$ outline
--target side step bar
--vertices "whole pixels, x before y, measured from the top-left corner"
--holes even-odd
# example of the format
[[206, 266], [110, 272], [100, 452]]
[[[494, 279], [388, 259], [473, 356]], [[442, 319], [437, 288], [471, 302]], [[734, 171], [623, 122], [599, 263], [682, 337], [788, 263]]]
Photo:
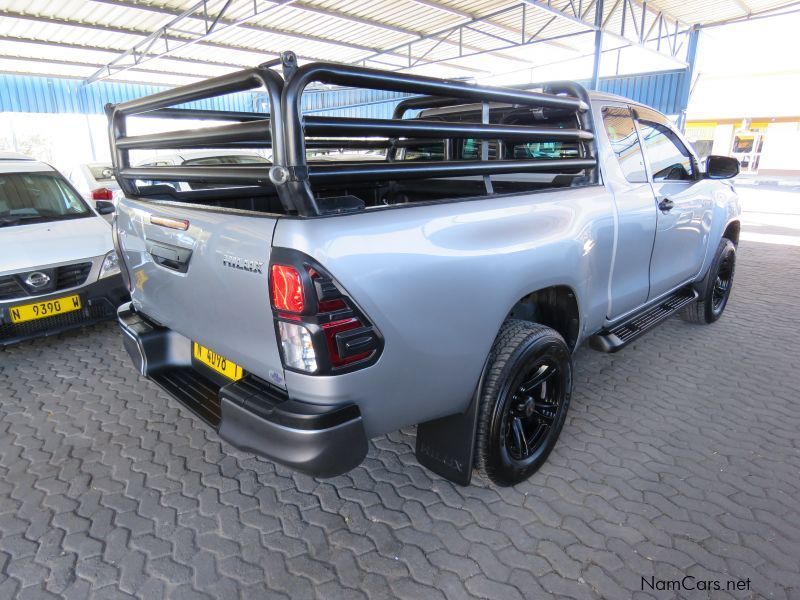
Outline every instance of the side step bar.
[[592, 349], [603, 352], [612, 353], [618, 351], [642, 335], [667, 319], [692, 302], [696, 301], [699, 295], [693, 287], [686, 287], [665, 298], [659, 303], [631, 316], [626, 320], [596, 334], [589, 339], [589, 345]]

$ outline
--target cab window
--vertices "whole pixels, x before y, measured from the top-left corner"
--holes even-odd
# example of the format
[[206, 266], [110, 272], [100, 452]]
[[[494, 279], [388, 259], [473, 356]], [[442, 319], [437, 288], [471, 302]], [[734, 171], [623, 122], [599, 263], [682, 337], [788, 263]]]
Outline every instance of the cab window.
[[616, 107], [605, 107], [601, 110], [605, 130], [615, 156], [627, 181], [634, 183], [646, 183], [647, 179], [643, 154], [632, 116], [628, 108]]
[[691, 153], [667, 123], [665, 119], [655, 112], [637, 109], [637, 121], [640, 133], [646, 152], [652, 175], [653, 181], [690, 181], [694, 179], [695, 172]]

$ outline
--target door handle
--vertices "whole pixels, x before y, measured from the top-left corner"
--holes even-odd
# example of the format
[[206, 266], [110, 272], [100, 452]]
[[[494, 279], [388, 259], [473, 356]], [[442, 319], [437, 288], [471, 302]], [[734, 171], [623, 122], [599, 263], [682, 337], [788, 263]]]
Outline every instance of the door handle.
[[661, 211], [665, 213], [670, 211], [674, 206], [674, 202], [668, 198], [664, 198], [659, 202], [658, 207]]
[[146, 244], [146, 249], [156, 263], [167, 268], [184, 273], [188, 270], [188, 263], [192, 254], [192, 250], [161, 242], [156, 243], [147, 239]]

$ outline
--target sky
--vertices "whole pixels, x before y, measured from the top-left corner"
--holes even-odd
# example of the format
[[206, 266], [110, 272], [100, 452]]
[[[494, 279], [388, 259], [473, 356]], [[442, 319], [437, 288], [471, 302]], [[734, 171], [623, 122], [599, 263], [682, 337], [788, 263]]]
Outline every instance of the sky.
[[712, 75], [745, 75], [770, 72], [800, 71], [800, 13], [792, 14], [702, 30], [698, 52], [697, 72]]
[[700, 38], [694, 81], [686, 117], [692, 119], [787, 117], [800, 117], [800, 102], [797, 97], [800, 89], [800, 13], [786, 15], [703, 30]]

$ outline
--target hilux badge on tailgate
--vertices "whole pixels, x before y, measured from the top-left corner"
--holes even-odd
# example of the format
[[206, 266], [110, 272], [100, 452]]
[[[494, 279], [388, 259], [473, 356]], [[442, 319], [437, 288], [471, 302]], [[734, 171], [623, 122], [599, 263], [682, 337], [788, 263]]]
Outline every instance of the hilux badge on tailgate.
[[262, 273], [264, 263], [261, 261], [251, 260], [227, 254], [223, 256], [223, 266], [256, 273]]

